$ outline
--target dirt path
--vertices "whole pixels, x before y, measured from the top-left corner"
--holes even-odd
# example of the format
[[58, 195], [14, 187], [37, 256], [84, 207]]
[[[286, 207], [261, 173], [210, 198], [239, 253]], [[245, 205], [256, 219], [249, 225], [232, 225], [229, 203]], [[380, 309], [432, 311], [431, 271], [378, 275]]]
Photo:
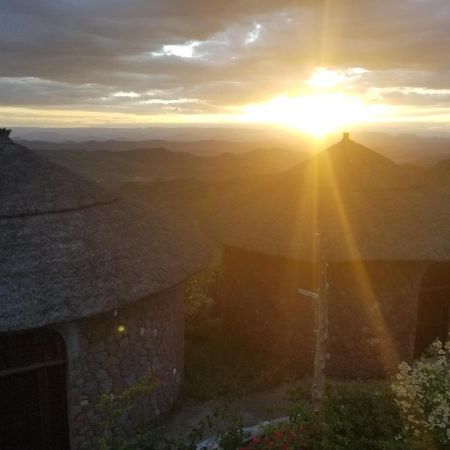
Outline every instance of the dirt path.
[[[196, 402], [187, 400], [182, 404], [180, 408], [171, 415], [158, 430], [159, 432], [167, 437], [174, 438], [178, 436], [186, 436], [194, 427], [198, 426], [199, 422], [208, 415], [211, 415], [221, 407], [227, 406], [229, 410], [242, 418], [244, 427], [255, 425], [260, 422], [288, 415], [292, 405], [288, 398], [287, 392], [293, 389], [307, 386], [306, 382], [291, 384], [284, 384], [270, 390], [256, 393], [239, 398], [240, 399], [218, 400], [203, 402]], [[214, 436], [222, 424], [223, 426], [226, 420], [219, 420], [217, 426], [210, 431], [206, 432], [204, 437]]]

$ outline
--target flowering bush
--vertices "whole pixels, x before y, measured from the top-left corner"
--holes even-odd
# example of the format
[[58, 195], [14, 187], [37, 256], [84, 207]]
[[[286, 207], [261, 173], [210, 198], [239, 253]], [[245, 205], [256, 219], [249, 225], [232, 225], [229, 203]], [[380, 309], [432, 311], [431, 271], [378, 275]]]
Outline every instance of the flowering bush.
[[262, 437], [253, 437], [251, 441], [246, 446], [240, 447], [240, 450], [260, 450], [264, 449], [283, 450], [309, 450], [313, 448], [317, 435], [317, 424], [312, 421], [299, 423], [295, 422], [290, 422], [279, 426], [275, 429], [268, 429]]
[[404, 362], [400, 365], [397, 377], [392, 387], [396, 397], [396, 402], [404, 416], [405, 422], [405, 433], [413, 436], [419, 441], [426, 442], [431, 441], [426, 448], [450, 449], [450, 340], [443, 344], [440, 340], [436, 340], [432, 345], [428, 353], [424, 356], [410, 365]]
[[[410, 444], [403, 439], [398, 439], [402, 434], [402, 429], [400, 415], [391, 390], [383, 383], [368, 382], [364, 383], [340, 383], [329, 387], [320, 414], [313, 414], [308, 408], [304, 408], [300, 405], [294, 410], [289, 422], [271, 429], [265, 430], [264, 436], [255, 438], [245, 446], [241, 446], [240, 450], [260, 450], [264, 449], [285, 450], [412, 450]], [[432, 450], [428, 447], [423, 447], [419, 450]]]

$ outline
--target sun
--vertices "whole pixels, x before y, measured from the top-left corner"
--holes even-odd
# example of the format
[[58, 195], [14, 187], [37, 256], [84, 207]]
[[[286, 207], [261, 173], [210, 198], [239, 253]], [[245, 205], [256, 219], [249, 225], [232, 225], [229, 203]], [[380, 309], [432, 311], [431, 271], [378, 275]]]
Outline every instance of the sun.
[[244, 109], [244, 119], [253, 122], [278, 124], [294, 128], [317, 137], [322, 137], [327, 134], [335, 132], [352, 125], [374, 121], [381, 113], [380, 106], [365, 103], [362, 99], [342, 93], [336, 92], [332, 93], [319, 93], [294, 96], [278, 96], [266, 102], [248, 105]]

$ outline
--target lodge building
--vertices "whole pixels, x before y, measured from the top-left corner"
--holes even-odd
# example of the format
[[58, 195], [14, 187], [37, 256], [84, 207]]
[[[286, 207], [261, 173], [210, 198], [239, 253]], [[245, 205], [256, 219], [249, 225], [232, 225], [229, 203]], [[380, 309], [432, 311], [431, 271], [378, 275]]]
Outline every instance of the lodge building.
[[298, 374], [312, 374], [315, 343], [314, 299], [304, 293], [318, 291], [318, 260], [326, 259], [329, 290], [329, 331], [327, 373], [333, 377], [352, 378], [384, 377], [395, 373], [399, 361], [417, 358], [435, 338], [445, 339], [449, 331], [450, 307], [450, 186], [397, 164], [352, 140], [346, 133], [341, 141], [284, 174], [269, 177], [242, 191], [238, 198], [218, 206], [203, 225], [205, 233], [223, 245], [223, 269], [218, 290], [221, 307], [230, 332], [239, 335], [257, 351], [266, 353], [277, 364], [293, 365]]
[[133, 201], [109, 192], [73, 173], [46, 160], [10, 139], [8, 129], [0, 132], [0, 396], [2, 403], [0, 418], [0, 448], [11, 450], [79, 450], [96, 448], [100, 418], [96, 404], [101, 394], [118, 393], [137, 382], [151, 370], [158, 383], [156, 390], [142, 406], [144, 415], [151, 421], [168, 412], [177, 398], [183, 376], [183, 282], [207, 264], [209, 251], [198, 231], [191, 225], [176, 224]]

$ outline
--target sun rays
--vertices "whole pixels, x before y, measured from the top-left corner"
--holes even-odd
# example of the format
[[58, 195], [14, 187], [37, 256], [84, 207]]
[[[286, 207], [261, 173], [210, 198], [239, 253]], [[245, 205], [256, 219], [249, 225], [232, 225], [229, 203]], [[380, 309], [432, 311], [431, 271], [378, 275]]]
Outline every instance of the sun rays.
[[350, 125], [375, 121], [385, 108], [380, 105], [369, 105], [359, 98], [337, 92], [335, 93], [321, 93], [296, 96], [278, 96], [264, 103], [255, 104], [246, 106], [243, 114], [244, 120], [257, 123], [273, 123], [290, 127], [317, 137], [322, 137], [327, 134], [338, 131]]
[[399, 355], [396, 350], [392, 336], [382, 312], [380, 311], [378, 298], [369, 273], [360, 252], [358, 243], [355, 237], [355, 233], [350, 222], [345, 204], [344, 195], [338, 188], [334, 176], [334, 170], [332, 165], [328, 158], [326, 158], [327, 168], [327, 172], [334, 186], [330, 191], [333, 205], [322, 204], [322, 208], [333, 207], [337, 214], [341, 230], [340, 234], [344, 241], [345, 246], [349, 255], [354, 255], [354, 259], [350, 263], [353, 275], [356, 282], [355, 291], [365, 310], [366, 316], [370, 321], [372, 328], [371, 333], [378, 335], [381, 339], [379, 349], [379, 356], [389, 369], [395, 369], [400, 361]]
[[[333, 163], [328, 154], [323, 152], [322, 158], [312, 158], [309, 172], [299, 174], [295, 197], [297, 197], [296, 206], [289, 214], [292, 226], [290, 233], [292, 243], [306, 240], [305, 232], [309, 234], [310, 245], [305, 249], [304, 260], [311, 261], [309, 274], [301, 273], [297, 275], [298, 287], [317, 290], [318, 284], [318, 262], [321, 255], [329, 262], [331, 290], [330, 309], [334, 310], [333, 317], [340, 317], [338, 311], [347, 307], [337, 302], [349, 301], [357, 309], [353, 312], [357, 318], [359, 310], [363, 316], [360, 328], [367, 327], [366, 337], [367, 342], [349, 344], [348, 350], [352, 352], [351, 347], [358, 348], [362, 345], [373, 345], [375, 357], [383, 366], [388, 373], [394, 371], [401, 359], [395, 344], [392, 332], [380, 307], [380, 301], [372, 272], [368, 268], [360, 249], [359, 234], [354, 226], [359, 226], [349, 216], [347, 196], [355, 193], [343, 190], [338, 181]], [[340, 271], [339, 267], [345, 265], [345, 272], [351, 279], [352, 291], [342, 295], [337, 286], [333, 286], [333, 280], [339, 284]], [[343, 253], [351, 257], [348, 261], [342, 262], [334, 261], [333, 254], [328, 252], [330, 248], [343, 246]], [[341, 242], [331, 242], [337, 236], [341, 236]], [[339, 322], [330, 323], [330, 327], [339, 327]], [[330, 337], [332, 341], [338, 337], [332, 334]], [[305, 281], [309, 275], [309, 282]]]

